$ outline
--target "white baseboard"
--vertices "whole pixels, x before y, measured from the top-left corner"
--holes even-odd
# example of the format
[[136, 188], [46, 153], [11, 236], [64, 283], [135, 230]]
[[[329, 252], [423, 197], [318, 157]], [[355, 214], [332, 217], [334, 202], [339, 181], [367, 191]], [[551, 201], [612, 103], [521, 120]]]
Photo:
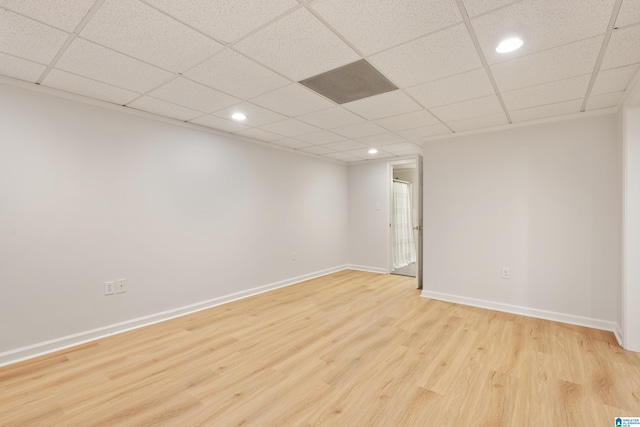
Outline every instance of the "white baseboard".
[[613, 332], [616, 338], [619, 345], [624, 348], [623, 341], [623, 335], [621, 326], [616, 322], [614, 326], [614, 328]]
[[114, 324], [30, 345], [0, 353], [0, 367], [40, 356], [110, 336], [197, 312], [220, 305], [305, 281], [347, 269], [349, 266], [343, 265], [288, 279], [200, 302]]
[[610, 331], [616, 333], [616, 326], [615, 322], [608, 321], [579, 316], [560, 313], [544, 310], [520, 306], [484, 300], [431, 291], [423, 290], [421, 294], [422, 297], [450, 302], [487, 309], [515, 314], [559, 322], [603, 330]]
[[368, 272], [386, 274], [388, 273], [387, 269], [384, 268], [365, 266], [351, 264], [345, 265], [345, 269], [355, 270]]

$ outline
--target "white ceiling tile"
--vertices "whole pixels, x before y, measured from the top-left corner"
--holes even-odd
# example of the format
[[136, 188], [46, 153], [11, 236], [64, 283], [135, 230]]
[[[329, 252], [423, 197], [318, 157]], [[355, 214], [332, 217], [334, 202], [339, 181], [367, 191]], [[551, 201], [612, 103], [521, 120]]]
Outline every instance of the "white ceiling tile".
[[245, 0], [223, 1], [199, 0], [144, 0], [145, 2], [158, 8], [210, 36], [219, 40], [229, 43], [265, 24], [277, 16], [298, 5], [295, 0]]
[[297, 138], [304, 141], [314, 144], [323, 144], [340, 141], [346, 138], [342, 136], [329, 131], [320, 131], [322, 132], [317, 132], [298, 136]]
[[335, 152], [335, 150], [332, 150], [324, 146], [312, 146], [310, 147], [302, 148], [299, 150], [305, 152], [313, 154], [322, 155], [323, 155]]
[[270, 92], [252, 99], [251, 102], [264, 107], [288, 116], [293, 117], [298, 116], [328, 108], [335, 106], [334, 103], [312, 92], [308, 89], [296, 83]]
[[324, 156], [326, 157], [346, 162], [352, 162], [364, 160], [360, 157], [358, 157], [351, 154], [349, 154], [342, 152], [339, 152], [335, 153], [331, 153]]
[[394, 116], [423, 109], [417, 103], [399, 90], [389, 92], [347, 103], [343, 104], [343, 107], [352, 111], [357, 114], [370, 120], [380, 119], [385, 117]]
[[638, 45], [638, 40], [640, 40], [640, 24], [626, 29], [617, 30], [612, 32], [610, 41], [607, 48], [601, 67], [603, 69], [608, 69], [638, 63], [640, 62], [640, 49]]
[[396, 155], [382, 150], [378, 150], [378, 152], [374, 154], [368, 153], [370, 147], [365, 147], [367, 148], [362, 148], [354, 150], [348, 150], [343, 153], [366, 159], [375, 160], [397, 157]]
[[111, 85], [56, 69], [52, 69], [43, 81], [41, 85], [60, 89], [69, 92], [121, 105], [126, 104], [140, 95], [137, 93]]
[[288, 84], [288, 80], [261, 65], [230, 49], [227, 49], [184, 74], [194, 80], [242, 99], [247, 99], [257, 96]]
[[447, 122], [447, 125], [457, 132], [461, 132], [471, 130], [503, 125], [508, 124], [505, 114], [503, 112], [467, 119]]
[[[526, 0], [515, 3], [491, 13], [473, 19], [472, 24], [487, 61], [491, 64], [522, 56], [601, 34], [606, 31], [615, 0], [591, 0], [586, 8], [582, 0]], [[516, 35], [524, 41], [524, 45], [519, 49], [513, 52], [505, 54], [499, 53], [495, 50], [500, 41]]]
[[382, 134], [387, 132], [387, 130], [376, 124], [372, 122], [366, 122], [340, 127], [332, 130], [333, 131], [348, 138], [360, 138], [375, 135]]
[[13, 56], [1, 53], [0, 54], [0, 74], [10, 77], [35, 83], [46, 68], [45, 66], [37, 63]]
[[56, 65], [57, 68], [140, 93], [143, 93], [159, 85], [173, 77], [171, 73], [82, 39], [76, 38], [66, 50]]
[[365, 122], [364, 119], [340, 107], [331, 108], [304, 115], [298, 116], [297, 118], [303, 121], [325, 129], [331, 129], [343, 126]]
[[426, 34], [431, 33], [462, 21], [459, 11], [454, 1], [430, 0], [406, 0], [399, 4], [393, 1], [385, 0], [365, 0], [355, 1], [333, 0], [318, 0], [311, 5], [327, 22], [335, 28], [359, 49], [368, 55], [399, 44]]
[[270, 142], [284, 139], [284, 137], [270, 132], [265, 131], [261, 129], [252, 128], [238, 132], [238, 135], [244, 136], [263, 141]]
[[284, 139], [272, 142], [272, 144], [288, 148], [295, 149], [299, 149], [311, 146], [311, 144], [292, 138], [286, 138], [288, 139]]
[[235, 105], [216, 112], [215, 115], [229, 120], [234, 113], [239, 112], [245, 114], [246, 120], [242, 122], [252, 127], [257, 127], [278, 121], [286, 119], [287, 117], [247, 102]]
[[503, 92], [576, 76], [592, 72], [601, 46], [603, 37], [599, 36], [578, 42], [496, 64], [491, 66], [492, 71], [498, 87]]
[[425, 37], [407, 43], [376, 55], [370, 57], [370, 61], [379, 69], [393, 82], [401, 87], [412, 86], [481, 67], [482, 65], [471, 39], [464, 25], [460, 24]]
[[606, 70], [600, 70], [598, 74], [594, 85], [592, 89], [591, 95], [596, 95], [620, 91], [624, 91], [635, 75], [638, 71], [640, 67], [636, 65]]
[[384, 151], [395, 154], [396, 153], [411, 150], [419, 150], [422, 148], [418, 145], [410, 142], [402, 142], [404, 143], [399, 143], [387, 145], [384, 146]]
[[296, 81], [301, 80], [361, 59], [359, 55], [308, 11], [301, 8], [236, 44], [235, 48], [262, 63]]
[[441, 79], [420, 85], [407, 89], [407, 92], [418, 100], [423, 106], [427, 108], [444, 105], [466, 100], [494, 94], [494, 90], [484, 68], [480, 68], [472, 71]]
[[68, 32], [73, 32], [96, 1], [93, 0], [0, 0], [0, 6], [45, 23]]
[[386, 133], [359, 138], [356, 140], [370, 146], [382, 146], [399, 143], [407, 142], [407, 140], [399, 135], [392, 133]]
[[207, 127], [231, 133], [238, 132], [245, 130], [250, 130], [248, 126], [229, 120], [223, 119], [215, 116], [209, 115], [199, 117], [191, 121], [191, 123], [198, 124]]
[[353, 150], [357, 149], [370, 148], [367, 146], [359, 142], [352, 140], [344, 140], [346, 141], [341, 141], [333, 143], [322, 145], [331, 150], [340, 151]]
[[625, 91], [620, 91], [618, 92], [609, 93], [598, 95], [590, 96], [587, 102], [586, 110], [603, 109], [602, 108], [616, 107], [621, 98]]
[[514, 2], [519, 0], [464, 0], [464, 4], [470, 17], [482, 14]]
[[636, 0], [623, 0], [615, 25], [618, 27], [622, 27], [640, 22], [640, 2]]
[[410, 141], [417, 143], [421, 143], [428, 138], [439, 135], [448, 134], [453, 133], [445, 125], [441, 124], [432, 125], [424, 127], [405, 130], [397, 132], [402, 136]]
[[295, 119], [289, 119], [269, 124], [261, 127], [261, 128], [267, 131], [290, 137], [294, 137], [305, 134], [310, 133], [318, 132], [320, 129]]
[[489, 96], [483, 97], [444, 106], [433, 108], [430, 111], [437, 117], [446, 122], [457, 120], [461, 120], [493, 113], [502, 112], [503, 110], [496, 96], [494, 94]]
[[559, 103], [512, 111], [510, 113], [513, 123], [552, 117], [575, 113], [579, 113], [583, 100], [573, 100]]
[[174, 72], [182, 72], [197, 64], [221, 49], [222, 45], [167, 16], [153, 8], [137, 1], [125, 0], [106, 0], [105, 2], [81, 32], [81, 36], [105, 46]]
[[580, 76], [516, 90], [502, 93], [505, 104], [509, 110], [515, 110], [576, 99], [584, 99], [591, 75]]
[[197, 83], [193, 82], [181, 77], [179, 77], [151, 92], [149, 95], [189, 108], [209, 113], [239, 103], [238, 99]]
[[198, 111], [186, 108], [181, 106], [148, 96], [144, 96], [134, 101], [127, 105], [129, 107], [183, 121], [191, 120], [197, 117], [203, 116], [203, 113]]
[[439, 123], [439, 121], [428, 112], [424, 110], [392, 117], [376, 120], [376, 123], [392, 131], [396, 131], [426, 126], [429, 125]]
[[68, 38], [68, 34], [44, 24], [37, 22], [1, 8], [0, 9], [0, 51], [6, 53], [36, 62], [47, 64], [53, 59]]
[[418, 154], [423, 154], [424, 152], [424, 148], [420, 146], [418, 148], [410, 150], [404, 151], [400, 151], [396, 153], [395, 152], [396, 156], [400, 157], [413, 155]]

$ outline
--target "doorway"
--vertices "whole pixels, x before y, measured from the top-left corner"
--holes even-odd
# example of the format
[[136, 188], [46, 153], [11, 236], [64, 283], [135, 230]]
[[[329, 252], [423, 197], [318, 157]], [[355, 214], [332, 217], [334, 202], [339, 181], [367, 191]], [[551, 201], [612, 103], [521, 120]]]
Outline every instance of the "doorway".
[[389, 162], [390, 187], [389, 236], [390, 247], [389, 262], [389, 272], [392, 274], [415, 277], [417, 288], [422, 289], [422, 157], [418, 155], [416, 159]]

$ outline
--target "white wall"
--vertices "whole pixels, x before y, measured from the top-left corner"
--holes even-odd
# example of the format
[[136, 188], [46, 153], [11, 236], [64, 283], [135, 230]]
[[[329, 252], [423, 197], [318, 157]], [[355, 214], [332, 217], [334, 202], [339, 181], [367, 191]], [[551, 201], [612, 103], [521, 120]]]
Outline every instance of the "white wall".
[[[347, 166], [191, 129], [0, 84], [0, 353], [48, 340], [275, 283], [345, 265], [347, 261]], [[129, 290], [125, 295], [103, 296], [103, 281], [127, 277]], [[291, 251], [297, 251], [297, 261], [291, 261]]]
[[624, 240], [623, 244], [624, 256], [622, 314], [624, 345], [627, 350], [640, 351], [640, 107], [624, 107], [623, 116], [624, 172], [623, 188], [624, 194]]
[[[621, 152], [616, 115], [606, 115], [428, 142], [425, 147], [424, 230], [424, 295], [610, 329], [615, 325], [620, 278]], [[502, 266], [509, 266], [512, 279], [501, 279]]]
[[372, 162], [348, 166], [349, 197], [348, 258], [351, 265], [373, 271], [387, 272], [389, 262], [388, 245], [387, 241], [389, 231], [388, 214], [390, 198], [390, 183], [389, 168], [387, 162]]

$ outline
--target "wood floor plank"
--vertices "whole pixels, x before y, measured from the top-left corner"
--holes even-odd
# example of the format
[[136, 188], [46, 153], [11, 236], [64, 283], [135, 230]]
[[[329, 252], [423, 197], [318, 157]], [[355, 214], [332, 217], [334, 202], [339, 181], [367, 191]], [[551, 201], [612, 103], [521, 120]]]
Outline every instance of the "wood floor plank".
[[262, 294], [6, 367], [0, 369], [0, 426], [332, 426], [399, 426], [452, 425], [499, 426], [610, 425], [615, 416], [640, 416], [640, 354], [624, 351], [609, 332], [421, 298], [412, 278], [352, 271], [341, 272]]

